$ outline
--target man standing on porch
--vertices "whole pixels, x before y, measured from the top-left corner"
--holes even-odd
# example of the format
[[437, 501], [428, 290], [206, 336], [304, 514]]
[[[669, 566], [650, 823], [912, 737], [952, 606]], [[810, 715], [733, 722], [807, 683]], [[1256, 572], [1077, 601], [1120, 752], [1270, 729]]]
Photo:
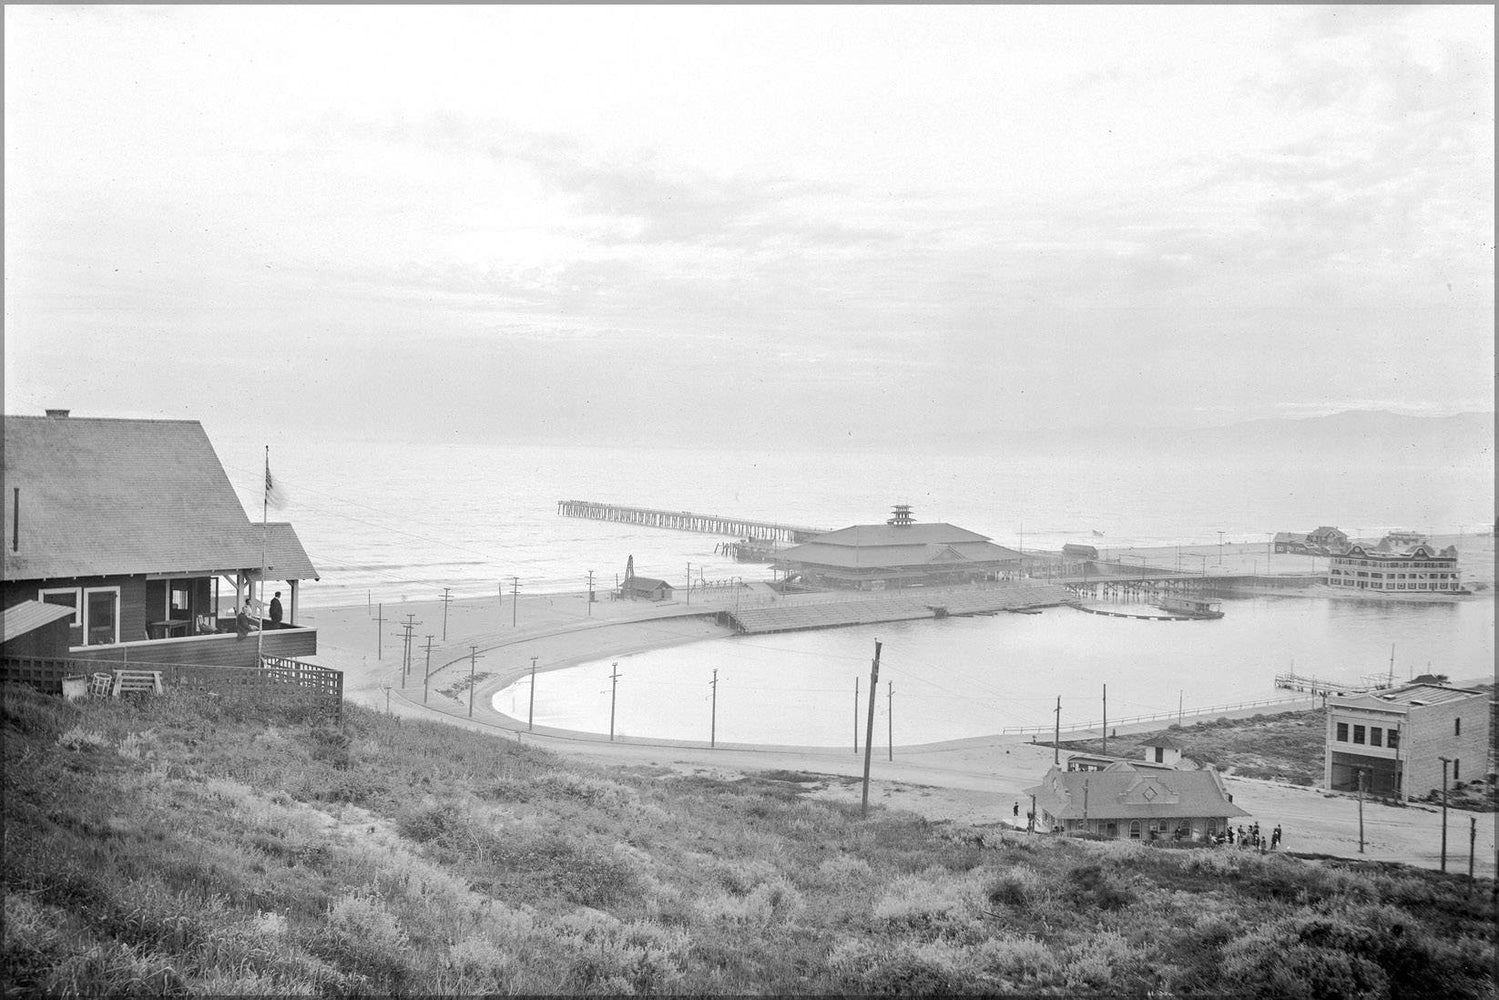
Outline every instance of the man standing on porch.
[[283, 609], [280, 599], [280, 593], [279, 591], [274, 594], [269, 606], [269, 614], [270, 620], [274, 625], [279, 626], [282, 620]]

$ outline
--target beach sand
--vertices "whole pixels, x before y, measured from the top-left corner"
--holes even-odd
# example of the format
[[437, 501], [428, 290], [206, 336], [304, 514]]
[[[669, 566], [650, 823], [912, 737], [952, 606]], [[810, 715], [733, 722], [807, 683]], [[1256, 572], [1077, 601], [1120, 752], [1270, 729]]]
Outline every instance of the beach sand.
[[[725, 775], [782, 770], [828, 776], [818, 795], [853, 802], [860, 800], [864, 757], [849, 748], [765, 746], [639, 739], [538, 728], [528, 733], [525, 720], [507, 718], [489, 707], [490, 695], [530, 672], [535, 656], [537, 672], [729, 634], [701, 615], [728, 603], [700, 597], [657, 604], [602, 599], [589, 605], [580, 594], [454, 600], [447, 610], [447, 639], [443, 641], [443, 602], [405, 602], [380, 608], [312, 608], [299, 616], [299, 622], [319, 629], [318, 663], [345, 671], [345, 698], [378, 711], [447, 722], [607, 765], [668, 768], [684, 773]], [[1030, 801], [1024, 790], [1039, 783], [1054, 759], [1054, 751], [1020, 736], [991, 736], [894, 749], [892, 762], [877, 744], [871, 766], [871, 803], [915, 812], [928, 818], [981, 827], [1023, 826]], [[1427, 806], [1364, 805], [1366, 852], [1359, 854], [1357, 804], [1352, 797], [1274, 782], [1229, 777], [1233, 800], [1266, 828], [1282, 825], [1287, 850], [1439, 866], [1441, 811]], [[1449, 871], [1466, 871], [1469, 822], [1467, 812], [1448, 810]], [[1483, 877], [1496, 873], [1494, 815], [1477, 813], [1476, 872]], [[436, 691], [468, 676], [470, 651], [477, 649], [476, 672], [489, 674], [475, 686], [471, 719], [467, 692], [455, 700]], [[412, 672], [401, 686], [402, 622], [416, 621]], [[422, 681], [428, 635], [432, 636], [432, 683], [424, 706]]]

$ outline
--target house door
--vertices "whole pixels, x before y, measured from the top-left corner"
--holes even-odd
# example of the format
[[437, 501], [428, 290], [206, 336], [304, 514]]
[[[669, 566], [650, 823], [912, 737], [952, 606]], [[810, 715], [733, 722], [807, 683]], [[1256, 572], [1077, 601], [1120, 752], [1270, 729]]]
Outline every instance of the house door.
[[118, 625], [119, 609], [119, 588], [114, 588], [87, 589], [85, 599], [85, 616], [86, 644], [90, 645], [115, 643], [119, 641]]

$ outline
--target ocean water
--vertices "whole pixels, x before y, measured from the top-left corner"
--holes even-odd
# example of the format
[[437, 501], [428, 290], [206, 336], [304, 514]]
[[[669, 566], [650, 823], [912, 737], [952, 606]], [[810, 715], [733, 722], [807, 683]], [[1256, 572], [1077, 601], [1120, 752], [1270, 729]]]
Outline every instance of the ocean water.
[[[1187, 458], [1129, 453], [902, 455], [713, 450], [379, 443], [352, 445], [315, 439], [271, 452], [271, 469], [291, 498], [271, 519], [291, 520], [322, 579], [302, 585], [303, 606], [331, 606], [434, 598], [450, 587], [457, 597], [489, 595], [517, 580], [523, 593], [582, 591], [592, 570], [596, 582], [611, 584], [633, 554], [637, 572], [680, 584], [688, 572], [712, 580], [769, 578], [769, 568], [714, 555], [721, 537], [564, 518], [555, 513], [558, 499], [582, 499], [833, 528], [885, 521], [895, 503], [909, 503], [918, 521], [946, 521], [991, 536], [998, 544], [1055, 550], [1068, 540], [1110, 546], [1184, 544], [1265, 540], [1267, 533], [1333, 524], [1359, 535], [1398, 526], [1441, 533], [1493, 523], [1492, 467], [1322, 461], [1315, 464], [1215, 455]], [[260, 444], [215, 440], [216, 449], [252, 518], [259, 518], [264, 453]]]

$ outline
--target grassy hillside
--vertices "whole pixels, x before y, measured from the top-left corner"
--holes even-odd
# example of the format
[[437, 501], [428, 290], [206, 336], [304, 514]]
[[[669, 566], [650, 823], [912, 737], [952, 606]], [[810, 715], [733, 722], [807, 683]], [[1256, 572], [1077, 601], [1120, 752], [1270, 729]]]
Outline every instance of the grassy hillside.
[[[1320, 710], [1259, 714], [1249, 718], [1205, 720], [1185, 727], [1174, 725], [1156, 732], [1119, 736], [1106, 741], [1109, 755], [1136, 758], [1142, 757], [1145, 741], [1166, 734], [1181, 743], [1183, 755], [1202, 764], [1211, 765], [1228, 774], [1286, 781], [1303, 786], [1322, 782], [1326, 718]], [[1064, 741], [1062, 747], [1073, 752], [1100, 753], [1105, 749], [1102, 739]]]
[[350, 708], [344, 728], [178, 693], [136, 704], [101, 702], [72, 706], [16, 688], [5, 690], [4, 980], [8, 995], [107, 992], [111, 994], [720, 993], [864, 993], [963, 992], [1129, 996], [1200, 993], [1270, 996], [1490, 997], [1495, 934], [1489, 884], [1468, 901], [1461, 877], [1327, 863], [1223, 849], [1184, 850], [1004, 836], [882, 813], [861, 822], [857, 809], [803, 798], [801, 775], [777, 773], [731, 781], [647, 770], [593, 770], [508, 741]]

